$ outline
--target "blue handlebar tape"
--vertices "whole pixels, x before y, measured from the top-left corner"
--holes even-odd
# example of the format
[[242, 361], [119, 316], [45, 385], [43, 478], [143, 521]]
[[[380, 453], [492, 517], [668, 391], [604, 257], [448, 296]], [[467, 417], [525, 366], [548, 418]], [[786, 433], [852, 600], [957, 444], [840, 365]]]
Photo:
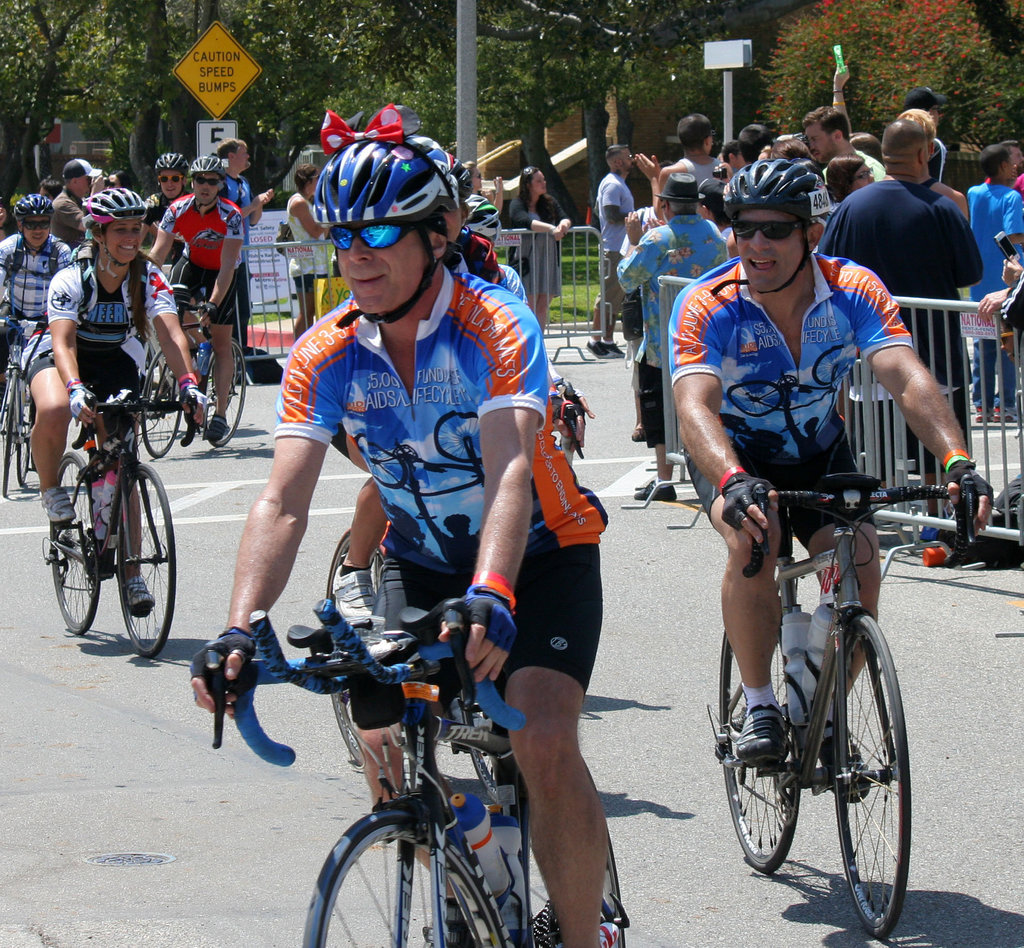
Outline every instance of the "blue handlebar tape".
[[278, 766], [291, 766], [296, 758], [295, 751], [290, 746], [276, 742], [269, 738], [258, 721], [253, 704], [253, 692], [249, 691], [238, 697], [235, 704], [235, 720], [240, 734], [247, 745], [255, 754], [268, 763]]
[[[475, 684], [477, 702], [488, 717], [494, 722], [511, 731], [520, 730], [525, 726], [526, 718], [522, 711], [505, 703], [499, 694], [493, 681], [488, 678]], [[426, 660], [437, 661], [452, 656], [450, 644], [444, 642], [437, 642], [430, 645], [420, 645], [419, 655]]]

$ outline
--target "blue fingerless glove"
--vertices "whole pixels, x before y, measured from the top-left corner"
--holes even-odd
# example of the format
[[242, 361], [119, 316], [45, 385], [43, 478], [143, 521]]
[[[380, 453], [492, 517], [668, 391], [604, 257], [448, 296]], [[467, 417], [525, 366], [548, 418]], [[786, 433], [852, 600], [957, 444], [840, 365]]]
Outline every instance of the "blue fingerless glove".
[[470, 624], [480, 624], [486, 628], [485, 637], [498, 647], [506, 652], [510, 651], [516, 636], [517, 630], [508, 599], [489, 587], [482, 585], [471, 585], [465, 596], [466, 611]]

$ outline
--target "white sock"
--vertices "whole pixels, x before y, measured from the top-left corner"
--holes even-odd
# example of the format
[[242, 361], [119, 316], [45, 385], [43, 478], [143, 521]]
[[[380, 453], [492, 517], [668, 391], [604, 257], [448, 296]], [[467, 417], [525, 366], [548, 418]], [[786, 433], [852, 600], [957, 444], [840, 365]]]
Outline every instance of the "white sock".
[[743, 688], [748, 710], [760, 706], [773, 706], [779, 709], [779, 705], [771, 685], [752, 688], [744, 684]]

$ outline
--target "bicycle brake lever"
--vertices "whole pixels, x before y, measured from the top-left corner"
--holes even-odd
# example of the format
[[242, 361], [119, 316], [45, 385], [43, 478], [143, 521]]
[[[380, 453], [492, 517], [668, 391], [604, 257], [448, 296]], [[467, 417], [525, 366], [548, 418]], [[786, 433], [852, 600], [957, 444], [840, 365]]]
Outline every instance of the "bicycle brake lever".
[[192, 442], [199, 428], [191, 414], [184, 414], [186, 425], [186, 431], [179, 443], [183, 447], [189, 446]]
[[217, 750], [223, 745], [223, 729], [226, 706], [227, 683], [223, 671], [224, 657], [213, 649], [209, 649], [206, 654], [206, 675], [207, 685], [214, 702], [214, 734], [212, 747]]

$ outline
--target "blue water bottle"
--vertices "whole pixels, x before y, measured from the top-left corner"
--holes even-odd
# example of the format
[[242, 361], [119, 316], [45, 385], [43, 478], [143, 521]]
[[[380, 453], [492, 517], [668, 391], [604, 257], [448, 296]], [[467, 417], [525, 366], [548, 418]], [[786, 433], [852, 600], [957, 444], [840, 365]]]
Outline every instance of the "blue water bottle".
[[197, 367], [199, 375], [204, 376], [208, 374], [212, 357], [212, 344], [208, 341], [204, 341], [199, 344], [197, 356]]

